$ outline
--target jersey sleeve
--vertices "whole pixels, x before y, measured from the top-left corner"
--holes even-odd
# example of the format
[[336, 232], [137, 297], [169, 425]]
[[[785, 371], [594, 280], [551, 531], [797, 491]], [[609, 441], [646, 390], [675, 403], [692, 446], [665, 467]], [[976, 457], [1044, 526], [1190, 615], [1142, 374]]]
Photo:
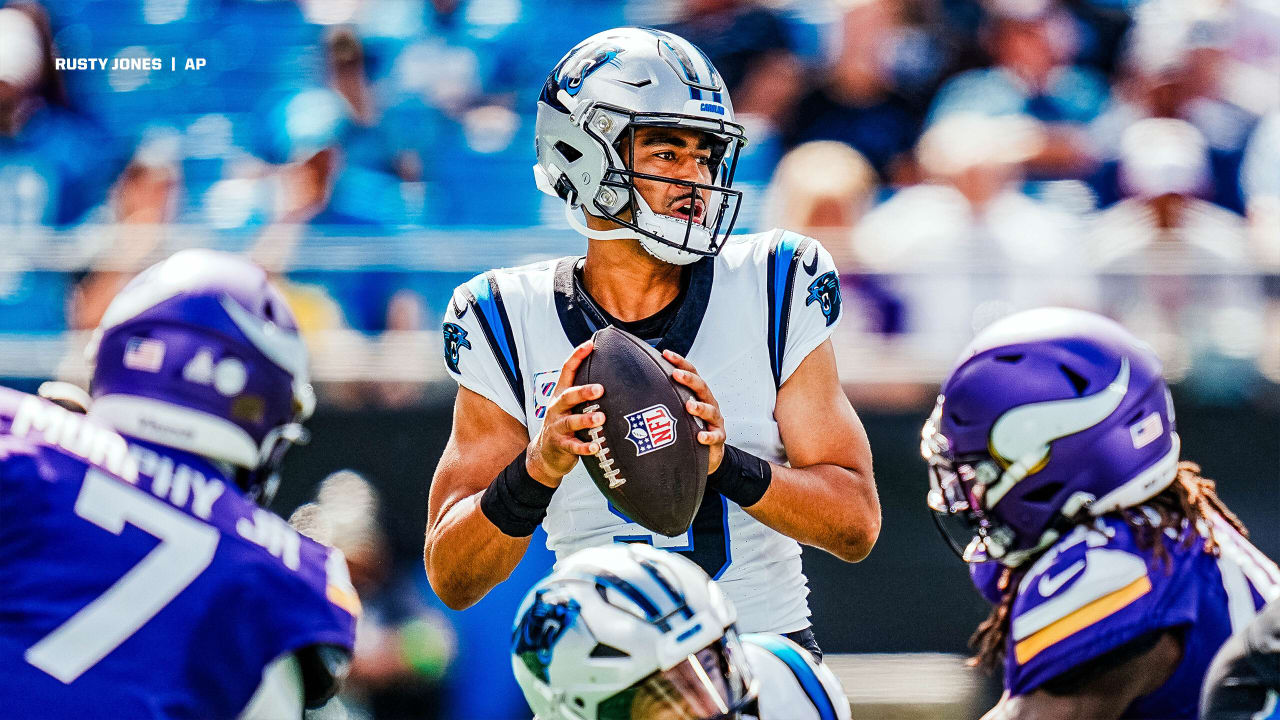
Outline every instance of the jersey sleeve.
[[1196, 621], [1198, 596], [1193, 569], [1177, 567], [1188, 562], [1185, 554], [1174, 555], [1172, 567], [1146, 561], [1147, 554], [1138, 550], [1126, 525], [1110, 521], [1093, 529], [1080, 528], [1038, 561], [1023, 579], [1014, 602], [1006, 660], [1006, 688], [1014, 695], [1026, 694], [1056, 678], [1156, 631], [1189, 625]]
[[768, 332], [771, 365], [777, 387], [781, 387], [809, 353], [830, 337], [841, 317], [841, 299], [839, 274], [830, 255], [818, 240], [787, 231], [778, 231], [773, 239], [767, 260], [766, 287], [769, 305]]
[[442, 330], [445, 366], [451, 377], [460, 385], [490, 400], [525, 425], [523, 382], [519, 355], [506, 305], [495, 274], [490, 272], [478, 276], [456, 288], [446, 311]]
[[1260, 717], [1270, 717], [1267, 707], [1274, 709], [1277, 700], [1275, 688], [1280, 688], [1280, 612], [1280, 602], [1273, 601], [1242, 631], [1231, 636], [1217, 652], [1204, 678], [1200, 717], [1215, 720], [1249, 720]]
[[810, 653], [789, 639], [778, 635], [762, 633], [755, 633], [741, 636], [749, 667], [757, 683], [761, 720], [849, 720], [851, 712], [850, 704], [840, 683], [825, 664], [815, 661]]
[[322, 545], [303, 537], [296, 570], [265, 560], [257, 565], [257, 576], [248, 580], [255, 586], [251, 596], [256, 598], [258, 623], [251, 629], [260, 636], [268, 661], [289, 653], [297, 656], [301, 666], [306, 706], [313, 707], [320, 705], [335, 693], [346, 671], [355, 642], [355, 626], [361, 611], [360, 601], [350, 581], [345, 558], [339, 550]]

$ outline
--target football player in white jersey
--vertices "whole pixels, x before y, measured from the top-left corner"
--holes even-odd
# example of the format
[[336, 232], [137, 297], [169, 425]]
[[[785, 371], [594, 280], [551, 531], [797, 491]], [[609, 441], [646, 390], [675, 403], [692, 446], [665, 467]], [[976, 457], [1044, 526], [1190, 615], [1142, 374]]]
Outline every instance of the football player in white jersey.
[[539, 720], [849, 720], [851, 706], [831, 670], [785, 637], [769, 634], [737, 635], [734, 605], [700, 568], [684, 558], [639, 544], [587, 548], [559, 562], [551, 574], [531, 589], [517, 613], [512, 634], [512, 664], [514, 675]]
[[[591, 36], [564, 57], [549, 76], [538, 104], [535, 172], [539, 188], [564, 200], [571, 225], [589, 238], [586, 255], [484, 273], [456, 289], [444, 321], [445, 362], [459, 386], [451, 436], [432, 481], [424, 560], [432, 587], [451, 608], [469, 607], [510, 574], [540, 523], [559, 558], [582, 548], [615, 542], [641, 542], [685, 554], [719, 582], [737, 606], [743, 631], [788, 633], [815, 652], [798, 540], [854, 562], [866, 556], [879, 534], [880, 514], [865, 431], [839, 384], [830, 336], [841, 314], [838, 274], [827, 251], [811, 238], [778, 231], [728, 238], [742, 194], [730, 187], [743, 135], [719, 76], [701, 51], [676, 35], [650, 29], [620, 28]], [[688, 533], [673, 539], [653, 534], [610, 506], [577, 459], [598, 450], [573, 432], [603, 424], [603, 413], [574, 414], [573, 407], [602, 395], [600, 385], [574, 386], [575, 371], [590, 351], [593, 331], [612, 323], [654, 344], [680, 369], [674, 377], [697, 395], [685, 408], [708, 425], [697, 440], [709, 447], [708, 491]]]

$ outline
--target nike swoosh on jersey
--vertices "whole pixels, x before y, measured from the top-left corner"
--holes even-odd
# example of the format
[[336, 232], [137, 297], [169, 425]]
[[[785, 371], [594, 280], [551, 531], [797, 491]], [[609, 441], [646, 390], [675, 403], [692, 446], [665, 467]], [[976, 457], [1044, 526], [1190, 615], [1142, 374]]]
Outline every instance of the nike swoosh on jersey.
[[1015, 641], [1021, 640], [1099, 599], [1124, 588], [1147, 576], [1147, 567], [1143, 559], [1131, 553], [1119, 550], [1091, 549], [1086, 553], [1084, 575], [1069, 588], [1058, 596], [1049, 598], [1042, 604], [1015, 616], [1011, 623], [1011, 631]]
[[816, 272], [818, 261], [818, 250], [815, 248], [813, 257], [811, 262], [801, 264], [808, 275], [813, 276]]
[[622, 79], [617, 79], [617, 82], [638, 88], [646, 86], [653, 82], [651, 78], [647, 78], [637, 81], [630, 81]]
[[1046, 575], [1041, 577], [1037, 588], [1040, 595], [1046, 598], [1051, 597], [1067, 583], [1082, 571], [1085, 565], [1085, 560], [1081, 559], [1065, 570], [1053, 576]]

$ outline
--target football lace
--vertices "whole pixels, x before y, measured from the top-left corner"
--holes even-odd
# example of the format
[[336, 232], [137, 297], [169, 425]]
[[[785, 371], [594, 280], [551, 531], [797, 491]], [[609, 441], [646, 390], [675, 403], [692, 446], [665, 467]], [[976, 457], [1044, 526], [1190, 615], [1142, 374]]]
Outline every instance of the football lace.
[[[610, 449], [607, 445], [599, 427], [592, 427], [587, 430], [589, 438], [597, 443], [598, 451], [592, 454], [597, 460], [603, 475], [608, 482], [609, 488], [613, 489], [625, 484], [626, 480], [620, 477], [620, 470], [614, 467], [615, 461], [610, 456]], [[582, 409], [584, 414], [593, 412], [599, 409], [599, 404], [593, 404]]]

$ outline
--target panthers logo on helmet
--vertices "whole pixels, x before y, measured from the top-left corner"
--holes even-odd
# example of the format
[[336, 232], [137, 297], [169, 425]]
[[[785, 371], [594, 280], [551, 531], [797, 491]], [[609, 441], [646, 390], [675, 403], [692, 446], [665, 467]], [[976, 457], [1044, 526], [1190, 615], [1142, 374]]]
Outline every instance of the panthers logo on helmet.
[[446, 363], [452, 372], [459, 373], [459, 356], [461, 348], [471, 349], [472, 345], [467, 338], [467, 330], [454, 323], [445, 323], [443, 328], [444, 336], [444, 350]]
[[561, 88], [565, 90], [570, 96], [576, 96], [586, 78], [606, 64], [611, 64], [617, 67], [622, 67], [616, 58], [624, 51], [617, 46], [601, 45], [596, 48], [594, 52], [586, 51], [582, 53], [575, 53], [570, 56], [581, 57], [567, 68], [559, 80]]
[[512, 652], [521, 659], [531, 673], [545, 682], [549, 682], [547, 669], [550, 664], [553, 649], [567, 628], [574, 623], [581, 610], [577, 601], [571, 598], [558, 602], [545, 600], [546, 590], [537, 593], [532, 604], [515, 627], [512, 643]]
[[830, 326], [838, 319], [841, 305], [839, 281], [835, 271], [829, 271], [816, 278], [808, 287], [809, 295], [806, 300], [806, 307], [816, 301], [818, 302], [826, 320], [826, 325]]

